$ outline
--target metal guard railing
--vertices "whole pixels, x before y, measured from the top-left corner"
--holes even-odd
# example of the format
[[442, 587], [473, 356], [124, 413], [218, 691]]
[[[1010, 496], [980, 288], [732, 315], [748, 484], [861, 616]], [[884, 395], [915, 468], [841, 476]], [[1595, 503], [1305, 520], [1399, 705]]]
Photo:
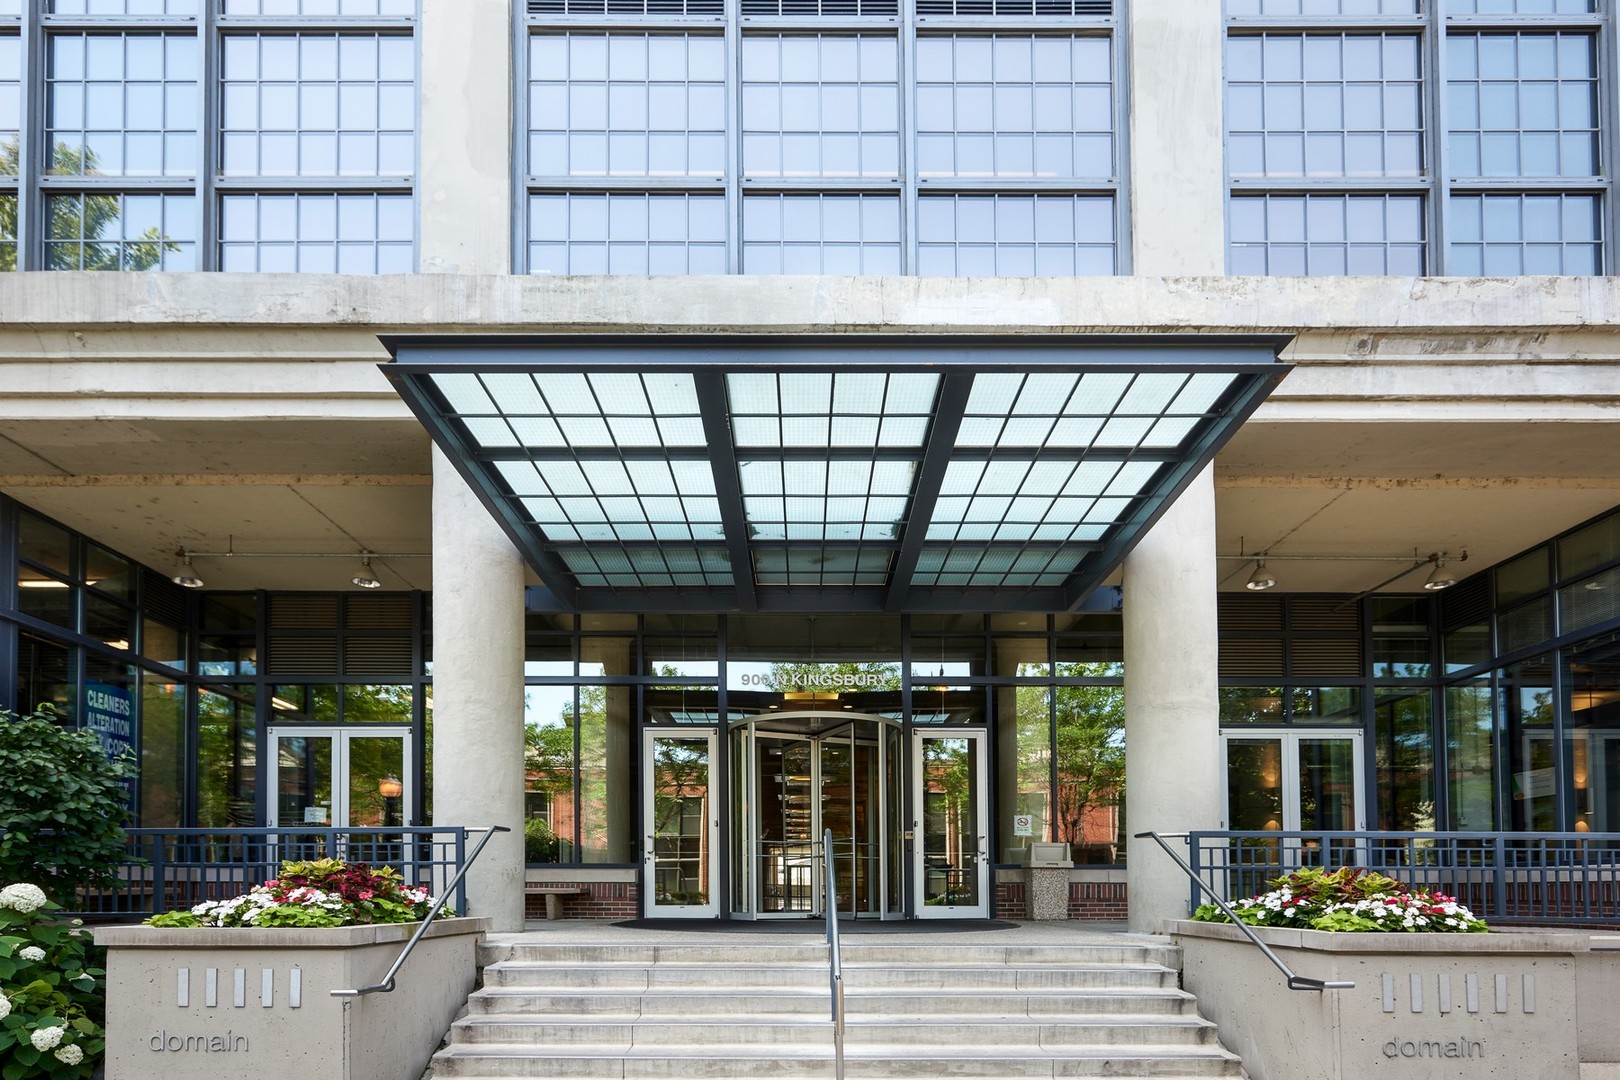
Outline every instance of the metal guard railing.
[[467, 910], [466, 890], [458, 872], [465, 864], [468, 829], [460, 827], [304, 828], [129, 828], [127, 855], [110, 886], [79, 890], [75, 911], [65, 913], [93, 922], [135, 922], [168, 911], [189, 908], [203, 901], [230, 899], [277, 875], [282, 861], [328, 858], [395, 868], [409, 884], [427, 887], [432, 894], [451, 898], [456, 910]]
[[1223, 897], [1198, 877], [1194, 869], [1167, 844], [1167, 839], [1187, 839], [1190, 834], [1163, 834], [1151, 831], [1133, 835], [1138, 839], [1153, 839], [1193, 881], [1195, 903], [1199, 890], [1204, 891], [1235, 927], [1249, 939], [1285, 977], [1288, 989], [1292, 990], [1320, 992], [1331, 989], [1353, 989], [1356, 983], [1343, 981], [1325, 981], [1298, 975], [1256, 934], [1253, 928], [1240, 920]]
[[1190, 871], [1197, 878], [1190, 895], [1195, 908], [1201, 891], [1213, 891], [1226, 898], [1248, 897], [1265, 890], [1270, 880], [1303, 867], [1356, 867], [1386, 875], [1409, 886], [1448, 894], [1492, 924], [1604, 926], [1620, 923], [1620, 833], [1577, 832], [1557, 833], [1308, 831], [1195, 831], [1188, 834]]

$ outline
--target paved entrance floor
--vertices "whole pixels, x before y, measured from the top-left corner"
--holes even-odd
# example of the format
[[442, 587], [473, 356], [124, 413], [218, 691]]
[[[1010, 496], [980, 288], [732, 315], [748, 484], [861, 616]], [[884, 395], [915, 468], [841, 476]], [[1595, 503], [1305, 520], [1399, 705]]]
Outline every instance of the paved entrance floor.
[[[925, 921], [890, 924], [862, 920], [853, 934], [847, 921], [840, 924], [845, 939], [864, 945], [895, 944], [917, 945], [940, 944], [1041, 945], [1111, 944], [1122, 941], [1163, 944], [1166, 938], [1129, 933], [1124, 921], [1045, 922], [998, 920], [994, 925], [1001, 928], [929, 930]], [[776, 936], [767, 927], [778, 924], [755, 922], [738, 924], [738, 929], [668, 929], [627, 926], [603, 920], [528, 921], [522, 933], [490, 934], [486, 939], [490, 945], [538, 941], [577, 944], [668, 944], [736, 943], [762, 944]], [[781, 940], [800, 943], [821, 938], [826, 924], [820, 919], [797, 921], [778, 930]]]

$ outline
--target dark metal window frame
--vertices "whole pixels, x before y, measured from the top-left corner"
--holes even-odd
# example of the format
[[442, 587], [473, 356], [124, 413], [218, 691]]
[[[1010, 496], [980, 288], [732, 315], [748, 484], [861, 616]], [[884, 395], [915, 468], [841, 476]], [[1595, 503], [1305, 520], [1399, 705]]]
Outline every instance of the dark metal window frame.
[[[47, 198], [54, 194], [97, 193], [157, 193], [195, 196], [197, 203], [197, 270], [218, 271], [220, 263], [220, 197], [225, 194], [340, 194], [350, 192], [415, 195], [415, 177], [223, 177], [219, 170], [223, 39], [233, 32], [298, 33], [382, 33], [413, 38], [419, 53], [418, 19], [389, 16], [228, 16], [220, 14], [221, 0], [200, 0], [197, 14], [128, 16], [53, 15], [39, 10], [44, 5], [28, 0], [20, 17], [0, 17], [0, 34], [19, 36], [22, 42], [21, 105], [18, 177], [0, 177], [0, 196], [17, 194], [17, 269], [47, 270], [45, 241], [48, 230]], [[56, 177], [48, 175], [44, 157], [47, 132], [46, 78], [49, 35], [58, 32], [111, 33], [169, 33], [195, 37], [198, 43], [198, 113], [196, 119], [198, 158], [193, 176]], [[422, 84], [419, 55], [415, 82]], [[421, 152], [419, 123], [417, 157]]]
[[[1596, 194], [1601, 200], [1600, 274], [1611, 272], [1620, 213], [1615, 206], [1614, 179], [1620, 169], [1620, 142], [1610, 123], [1616, 102], [1614, 79], [1617, 70], [1616, 15], [1607, 3], [1597, 13], [1548, 15], [1481, 14], [1447, 14], [1443, 0], [1419, 0], [1419, 15], [1293, 16], [1226, 16], [1226, 38], [1267, 34], [1411, 33], [1420, 37], [1424, 168], [1420, 177], [1324, 178], [1233, 178], [1227, 170], [1228, 232], [1231, 200], [1248, 195], [1284, 194], [1288, 195], [1419, 194], [1424, 198], [1425, 275], [1440, 275], [1450, 270], [1449, 231], [1451, 194]], [[1599, 176], [1588, 178], [1534, 177], [1485, 178], [1452, 176], [1449, 138], [1446, 39], [1451, 34], [1569, 32], [1589, 34], [1594, 40], [1598, 84]], [[1228, 79], [1223, 41], [1223, 94]], [[1230, 273], [1231, 243], [1228, 237], [1227, 256]]]

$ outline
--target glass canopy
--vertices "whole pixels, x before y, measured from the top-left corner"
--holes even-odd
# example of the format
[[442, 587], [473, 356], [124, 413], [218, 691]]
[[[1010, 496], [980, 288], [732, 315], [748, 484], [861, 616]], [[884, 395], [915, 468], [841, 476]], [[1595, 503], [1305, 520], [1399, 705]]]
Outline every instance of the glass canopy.
[[595, 338], [557, 336], [525, 338], [384, 338], [394, 358], [383, 370], [545, 582], [545, 604], [564, 610], [1068, 610], [1079, 606], [1289, 369], [1276, 356], [1286, 339], [888, 338]]

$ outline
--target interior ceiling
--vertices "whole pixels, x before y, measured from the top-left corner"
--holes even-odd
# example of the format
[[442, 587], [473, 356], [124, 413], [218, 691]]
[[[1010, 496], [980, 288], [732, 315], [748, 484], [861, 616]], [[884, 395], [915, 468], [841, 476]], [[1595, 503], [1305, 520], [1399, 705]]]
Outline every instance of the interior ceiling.
[[[1219, 554], [1272, 550], [1279, 591], [1358, 593], [1401, 569], [1399, 562], [1290, 562], [1284, 554], [1398, 556], [1467, 548], [1470, 560], [1456, 569], [1472, 574], [1620, 503], [1620, 425], [1529, 423], [1275, 423], [1255, 418], [1216, 457]], [[0, 489], [27, 505], [157, 569], [169, 571], [177, 547], [215, 551], [381, 551], [426, 554], [432, 545], [429, 440], [415, 419], [389, 420], [81, 421], [0, 421]], [[197, 568], [210, 588], [346, 588], [354, 570], [346, 559], [197, 559]], [[428, 559], [378, 561], [378, 576], [387, 588], [432, 588]], [[1254, 564], [1225, 559], [1219, 563], [1222, 589], [1240, 589]], [[1384, 591], [1412, 591], [1425, 575], [1417, 572]]]

